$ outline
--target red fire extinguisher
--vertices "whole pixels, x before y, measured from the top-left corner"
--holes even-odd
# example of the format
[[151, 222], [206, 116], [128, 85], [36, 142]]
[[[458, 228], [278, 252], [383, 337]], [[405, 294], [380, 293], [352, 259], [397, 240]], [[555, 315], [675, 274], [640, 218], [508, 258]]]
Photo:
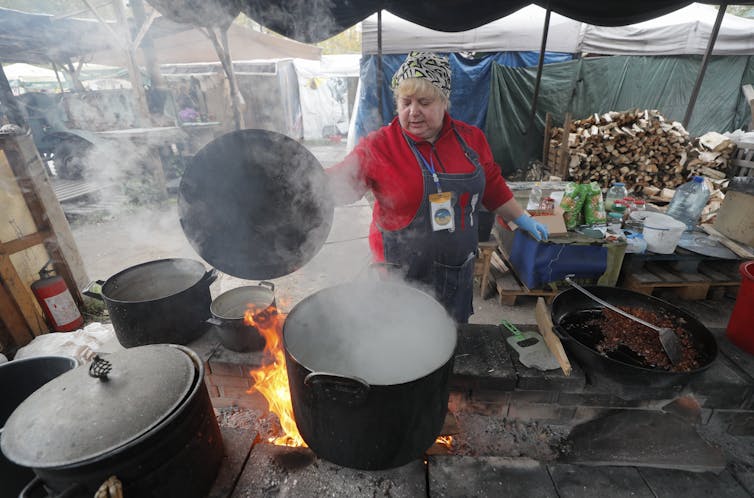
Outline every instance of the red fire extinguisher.
[[54, 331], [63, 332], [75, 330], [81, 327], [84, 322], [83, 318], [63, 278], [58, 275], [53, 275], [54, 271], [48, 268], [52, 262], [48, 262], [39, 272], [40, 279], [31, 284], [31, 289]]

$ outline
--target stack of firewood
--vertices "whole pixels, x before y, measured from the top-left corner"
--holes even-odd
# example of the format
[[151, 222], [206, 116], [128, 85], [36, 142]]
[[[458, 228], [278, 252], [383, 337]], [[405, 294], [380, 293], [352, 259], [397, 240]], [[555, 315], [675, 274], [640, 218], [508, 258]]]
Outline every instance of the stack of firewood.
[[[712, 132], [698, 138], [691, 138], [680, 122], [669, 122], [656, 110], [635, 110], [621, 112], [613, 111], [601, 115], [597, 114], [572, 122], [567, 136], [568, 170], [567, 179], [581, 183], [596, 182], [605, 189], [614, 182], [623, 180], [630, 191], [653, 196], [665, 189], [673, 189], [687, 181], [690, 175], [702, 175], [719, 180], [726, 178], [729, 160], [734, 150], [734, 144], [722, 135]], [[564, 128], [552, 128], [550, 138], [550, 150], [558, 150], [564, 143]]]

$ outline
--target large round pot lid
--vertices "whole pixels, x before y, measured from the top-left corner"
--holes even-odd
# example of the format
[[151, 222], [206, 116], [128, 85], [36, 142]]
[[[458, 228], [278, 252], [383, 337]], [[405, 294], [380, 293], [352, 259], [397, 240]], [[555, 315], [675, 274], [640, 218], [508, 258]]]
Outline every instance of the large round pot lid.
[[35, 468], [50, 468], [86, 463], [109, 454], [146, 434], [182, 405], [195, 381], [195, 367], [190, 357], [180, 349], [167, 345], [148, 345], [100, 356], [109, 362], [112, 368], [105, 379], [90, 376], [90, 364], [78, 367], [54, 379], [33, 393], [12, 413], [4, 428], [0, 444], [6, 457], [19, 465]]
[[178, 204], [181, 225], [191, 245], [209, 264], [221, 271], [239, 278], [254, 280], [270, 279], [289, 274], [303, 266], [318, 252], [329, 234], [333, 213], [333, 205], [325, 172], [315, 157], [304, 147], [293, 139], [272, 131], [247, 129], [227, 133], [209, 143], [194, 156], [183, 175], [179, 187]]

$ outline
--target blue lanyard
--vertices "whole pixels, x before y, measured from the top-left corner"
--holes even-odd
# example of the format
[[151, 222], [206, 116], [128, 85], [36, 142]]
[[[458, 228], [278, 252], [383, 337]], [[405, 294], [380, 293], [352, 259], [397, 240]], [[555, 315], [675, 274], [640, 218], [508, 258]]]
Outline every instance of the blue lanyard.
[[436, 170], [433, 163], [433, 157], [430, 151], [430, 160], [429, 164], [426, 160], [416, 148], [414, 144], [411, 145], [420, 161], [423, 166], [431, 173], [432, 177], [437, 189], [437, 193], [442, 193], [442, 190]]

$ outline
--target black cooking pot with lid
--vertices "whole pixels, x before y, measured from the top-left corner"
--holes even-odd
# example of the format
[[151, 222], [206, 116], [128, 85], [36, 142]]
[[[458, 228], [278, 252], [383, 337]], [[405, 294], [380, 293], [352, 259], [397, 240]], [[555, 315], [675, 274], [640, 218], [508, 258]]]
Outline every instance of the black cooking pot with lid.
[[202, 497], [211, 486], [223, 455], [222, 439], [203, 379], [203, 362], [193, 351], [178, 345], [149, 345], [100, 356], [95, 362], [74, 369], [56, 378], [29, 396], [10, 416], [5, 426], [1, 443], [3, 452], [11, 462], [34, 469], [37, 479], [29, 488], [44, 487], [49, 496], [92, 496], [103, 482], [113, 475], [122, 480], [125, 496], [144, 496]]
[[247, 280], [265, 280], [287, 275], [300, 268], [316, 254], [324, 243], [330, 231], [334, 207], [326, 174], [317, 159], [300, 143], [284, 135], [267, 130], [245, 129], [224, 134], [208, 144], [193, 157], [182, 176], [178, 194], [178, 204], [181, 226], [191, 245], [204, 260], [222, 272]]
[[[213, 325], [223, 346], [231, 350], [241, 352], [263, 349], [265, 343], [264, 338], [259, 332], [255, 325], [245, 323], [245, 313], [250, 310], [259, 318], [263, 314], [277, 313], [274, 290], [276, 286], [271, 282], [263, 281], [255, 286], [244, 286], [232, 289], [221, 294], [213, 300], [210, 309], [212, 317], [207, 321]], [[261, 320], [267, 318], [262, 316]]]
[[455, 324], [440, 303], [424, 292], [400, 283], [363, 281], [339, 285], [321, 290], [298, 303], [291, 311], [283, 325], [283, 342], [294, 418], [302, 438], [317, 455], [342, 466], [373, 470], [396, 467], [422, 457], [425, 450], [432, 445], [442, 428], [447, 410], [449, 390], [448, 381], [452, 368], [457, 336]]

